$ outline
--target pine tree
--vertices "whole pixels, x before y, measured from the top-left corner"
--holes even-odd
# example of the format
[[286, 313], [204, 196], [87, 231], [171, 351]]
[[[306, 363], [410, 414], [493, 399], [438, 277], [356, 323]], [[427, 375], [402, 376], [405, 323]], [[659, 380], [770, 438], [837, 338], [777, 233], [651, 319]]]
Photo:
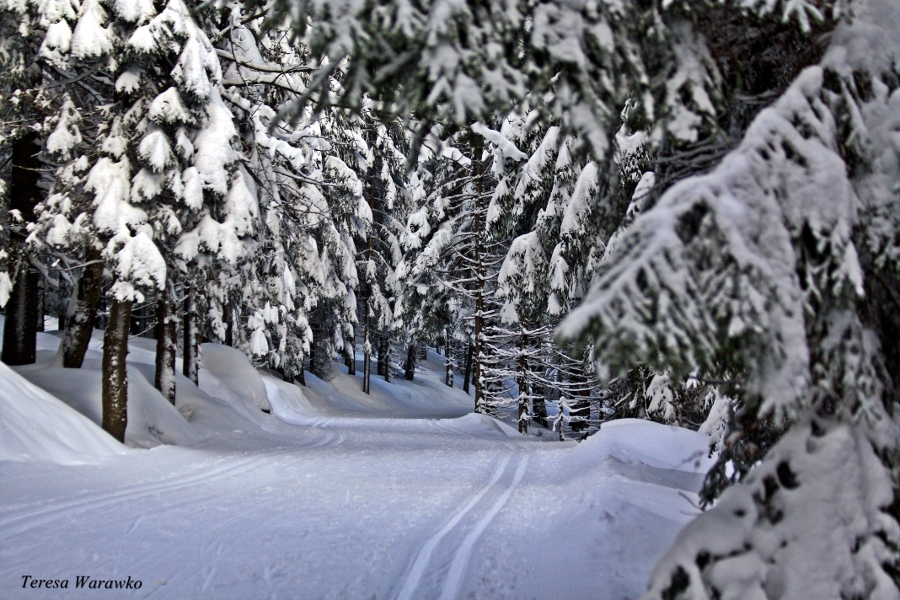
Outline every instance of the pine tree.
[[[689, 526], [654, 572], [648, 597], [702, 597], [739, 593], [808, 597], [897, 597], [896, 558], [900, 535], [895, 514], [898, 444], [897, 398], [890, 353], [893, 309], [879, 288], [895, 277], [892, 244], [884, 234], [896, 220], [896, 196], [885, 192], [885, 181], [897, 181], [897, 154], [881, 135], [890, 119], [895, 74], [884, 26], [900, 19], [895, 6], [877, 1], [858, 6], [854, 21], [840, 25], [821, 64], [804, 70], [776, 103], [756, 116], [740, 143], [710, 174], [686, 179], [668, 190], [624, 233], [610, 268], [593, 287], [584, 305], [562, 325], [562, 337], [593, 341], [599, 363], [618, 371], [635, 359], [682, 377], [696, 367], [704, 377], [739, 380], [745, 427], [734, 432], [733, 443], [770, 419], [784, 433], [756, 467], [742, 473], [742, 483], [726, 491], [716, 506]], [[802, 518], [813, 506], [822, 507], [812, 521]], [[856, 515], [851, 522], [837, 514]]]
[[48, 86], [43, 86], [48, 64], [53, 66], [53, 53], [44, 39], [63, 29], [59, 36], [67, 47], [73, 39], [65, 19], [75, 19], [73, 7], [67, 2], [53, 2], [43, 3], [17, 2], [0, 5], [0, 36], [4, 49], [0, 62], [3, 73], [0, 79], [3, 124], [0, 128], [0, 140], [9, 154], [9, 182], [4, 184], [5, 209], [3, 226], [4, 248], [0, 257], [0, 306], [5, 306], [5, 324], [2, 348], [2, 361], [14, 365], [29, 364], [35, 361], [37, 323], [42, 314], [38, 315], [36, 302], [41, 277], [32, 263], [36, 258], [26, 242], [29, 228], [37, 219], [36, 209], [44, 194], [39, 188], [40, 173], [43, 169], [40, 155], [44, 141], [45, 117], [58, 107], [52, 92], [45, 93], [45, 89], [53, 89], [53, 77], [48, 78]]

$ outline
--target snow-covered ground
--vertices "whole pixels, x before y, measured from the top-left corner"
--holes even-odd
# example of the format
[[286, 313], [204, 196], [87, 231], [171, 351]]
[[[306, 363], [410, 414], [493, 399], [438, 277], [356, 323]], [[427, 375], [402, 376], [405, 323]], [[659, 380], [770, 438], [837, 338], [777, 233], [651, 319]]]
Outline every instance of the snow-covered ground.
[[[692, 504], [707, 466], [706, 435], [632, 419], [612, 422], [582, 444], [521, 435], [506, 425], [471, 412], [471, 400], [462, 391], [445, 387], [439, 358], [433, 353], [416, 382], [374, 380], [372, 396], [360, 393], [360, 378], [341, 372], [329, 383], [307, 375], [308, 387], [296, 386], [252, 369], [239, 351], [206, 344], [199, 389], [179, 375], [177, 408], [170, 406], [152, 387], [153, 341], [134, 339], [130, 355], [128, 448], [121, 447], [99, 429], [100, 355], [96, 338], [82, 371], [52, 367], [58, 337], [40, 333], [38, 364], [14, 369], [0, 366], [0, 598], [355, 598], [632, 599], [644, 590], [649, 570], [696, 511]], [[75, 588], [78, 578], [142, 581], [137, 590]], [[67, 590], [30, 587], [33, 579], [68, 580]]]

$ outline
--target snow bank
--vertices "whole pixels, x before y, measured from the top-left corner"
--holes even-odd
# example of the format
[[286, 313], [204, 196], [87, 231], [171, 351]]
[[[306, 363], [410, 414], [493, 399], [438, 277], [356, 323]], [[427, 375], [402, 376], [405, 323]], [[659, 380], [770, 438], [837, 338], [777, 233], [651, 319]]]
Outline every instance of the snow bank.
[[257, 370], [252, 366], [244, 353], [234, 348], [217, 344], [208, 343], [201, 346], [201, 361], [203, 369], [199, 375], [199, 388], [211, 396], [242, 405], [252, 404], [256, 409], [271, 410], [266, 388]]
[[499, 435], [507, 437], [520, 439], [524, 437], [517, 430], [503, 422], [487, 415], [475, 413], [471, 413], [461, 417], [442, 421], [442, 428], [448, 430], [463, 434], [477, 435], [482, 436], [486, 435], [491, 437]]
[[0, 460], [39, 460], [62, 464], [79, 464], [90, 463], [104, 457], [125, 454], [125, 448], [85, 417], [45, 391], [29, 382], [4, 364], [0, 363]]
[[439, 365], [433, 370], [424, 367], [413, 382], [398, 378], [386, 383], [381, 376], [372, 376], [370, 394], [362, 392], [362, 361], [357, 359], [357, 375], [349, 376], [344, 365], [336, 365], [336, 372], [332, 380], [326, 382], [310, 373], [306, 373], [306, 385], [302, 389], [307, 405], [315, 412], [306, 414], [318, 416], [412, 419], [454, 418], [473, 411], [473, 400], [458, 388], [449, 388], [443, 382], [443, 366]]
[[[136, 365], [128, 364], [128, 421], [125, 435], [126, 445], [133, 447], [151, 448], [162, 444], [188, 444], [199, 439], [185, 419], [154, 387], [143, 370]], [[81, 369], [70, 369], [36, 365], [18, 369], [18, 373], [31, 383], [57, 398], [62, 402], [83, 415], [98, 426], [102, 424], [102, 373], [98, 370], [85, 367]]]
[[262, 379], [266, 390], [272, 413], [286, 423], [298, 425], [309, 425], [313, 417], [320, 416], [321, 412], [306, 398], [302, 390], [296, 385], [285, 382], [265, 375]]
[[572, 451], [576, 456], [591, 460], [601, 456], [607, 456], [629, 464], [641, 464], [658, 469], [664, 469], [697, 473], [706, 473], [715, 461], [707, 457], [709, 450], [709, 436], [683, 428], [635, 419], [621, 419], [603, 423], [601, 430], [580, 444]]

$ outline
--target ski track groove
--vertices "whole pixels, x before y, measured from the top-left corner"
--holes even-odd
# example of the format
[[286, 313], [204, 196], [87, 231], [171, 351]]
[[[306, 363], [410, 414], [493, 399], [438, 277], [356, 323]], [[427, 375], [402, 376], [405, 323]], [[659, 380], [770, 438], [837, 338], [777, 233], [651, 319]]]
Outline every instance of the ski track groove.
[[[113, 492], [106, 495], [80, 499], [0, 519], [0, 528], [3, 532], [0, 539], [7, 539], [39, 526], [53, 521], [59, 518], [88, 510], [105, 508], [121, 502], [134, 500], [149, 496], [161, 495], [191, 487], [201, 483], [208, 483], [246, 472], [257, 464], [262, 456], [268, 459], [292, 454], [298, 451], [316, 449], [325, 446], [340, 445], [345, 439], [343, 435], [325, 431], [324, 439], [309, 445], [294, 446], [287, 450], [248, 457], [238, 460], [223, 459], [227, 464], [216, 466], [212, 470], [194, 474], [166, 483], [157, 482], [144, 484], [119, 492]], [[332, 444], [335, 438], [339, 438], [337, 442]], [[137, 522], [131, 526], [132, 531]]]
[[[457, 529], [465, 530], [467, 525], [460, 526], [460, 522], [478, 505], [489, 492], [495, 489], [503, 490], [486, 511], [467, 532], [463, 540], [452, 552], [450, 569], [441, 587], [440, 600], [449, 600], [455, 598], [459, 591], [472, 552], [478, 540], [494, 518], [505, 505], [523, 477], [529, 461], [528, 453], [522, 454], [512, 480], [506, 485], [499, 483], [509, 471], [508, 467], [516, 452], [512, 452], [502, 458], [492, 474], [490, 481], [471, 496], [462, 508], [458, 510], [442, 528], [428, 538], [418, 551], [396, 600], [410, 600], [421, 597], [416, 595], [416, 591], [427, 571], [434, 553], [446, 536]], [[511, 450], [516, 450], [510, 445], [506, 446]]]
[[512, 481], [474, 528], [467, 535], [460, 546], [455, 550], [449, 573], [444, 582], [440, 600], [452, 600], [457, 597], [475, 544], [495, 517], [504, 506], [521, 481], [523, 477], [529, 461], [529, 455], [525, 454], [519, 463]]

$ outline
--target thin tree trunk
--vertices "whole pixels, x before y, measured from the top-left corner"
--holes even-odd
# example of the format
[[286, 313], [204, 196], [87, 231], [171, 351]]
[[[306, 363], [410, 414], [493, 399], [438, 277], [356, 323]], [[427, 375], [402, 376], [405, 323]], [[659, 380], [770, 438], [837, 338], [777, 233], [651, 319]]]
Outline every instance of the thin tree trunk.
[[36, 332], [45, 332], [44, 320], [46, 293], [46, 284], [43, 278], [39, 276], [36, 288], [37, 293], [35, 302], [36, 306], [36, 317], [35, 326]]
[[[64, 302], [60, 301], [57, 306], [58, 306], [57, 317], [57, 330], [60, 331], [65, 332], [67, 325], [68, 302]], [[71, 302], [71, 296], [70, 299]]]
[[450, 342], [449, 333], [445, 345], [446, 370], [445, 375], [445, 384], [453, 389], [454, 386], [454, 376], [453, 365], [452, 346]]
[[370, 391], [371, 363], [371, 355], [370, 332], [368, 299], [366, 299], [365, 310], [363, 345], [364, 354], [363, 365], [363, 392], [369, 395]]
[[24, 221], [11, 230], [7, 249], [9, 256], [9, 271], [14, 286], [5, 311], [5, 325], [0, 360], [9, 365], [31, 364], [35, 363], [37, 324], [37, 302], [40, 274], [30, 265], [25, 246], [25, 226], [36, 221], [34, 209], [41, 196], [38, 186], [40, 163], [36, 156], [38, 133], [31, 131], [15, 141], [12, 146], [11, 169], [8, 191], [9, 197], [9, 211], [17, 210]]
[[124, 443], [127, 420], [127, 376], [126, 359], [128, 351], [128, 335], [131, 317], [132, 301], [112, 299], [111, 303], [109, 324], [105, 332], [102, 365], [102, 427], [116, 439]]
[[573, 373], [571, 380], [574, 385], [572, 392], [573, 402], [570, 412], [570, 427], [573, 432], [577, 432], [583, 436], [589, 427], [590, 407], [589, 391], [587, 389], [588, 380], [583, 373], [583, 365], [576, 365], [573, 369]]
[[386, 382], [391, 382], [391, 355], [392, 351], [390, 338], [386, 336], [383, 340], [384, 378]]
[[348, 374], [352, 376], [356, 376], [355, 347], [355, 326], [344, 340], [344, 347], [343, 351], [344, 363], [348, 370]]
[[384, 336], [379, 336], [378, 344], [377, 363], [377, 375], [381, 376], [385, 376], [386, 364], [386, 353], [385, 344], [386, 340]]
[[533, 415], [532, 420], [543, 427], [548, 427], [548, 417], [545, 399], [542, 397], [532, 399], [533, 409]]
[[192, 285], [186, 285], [185, 290], [185, 300], [183, 326], [183, 374], [197, 386], [199, 382], [198, 377], [199, 365], [200, 341], [196, 293]]
[[465, 364], [465, 369], [463, 386], [463, 390], [467, 395], [470, 390], [470, 383], [472, 367], [472, 363], [474, 347], [470, 340], [467, 345]]
[[549, 426], [548, 416], [546, 404], [547, 387], [541, 386], [538, 391], [532, 388], [533, 397], [532, 402], [533, 421], [545, 428]]
[[364, 339], [364, 351], [363, 374], [363, 393], [370, 394], [371, 369], [371, 350], [368, 338]]
[[410, 381], [414, 381], [414, 376], [416, 360], [416, 354], [417, 350], [416, 345], [416, 340], [411, 340], [408, 345], [407, 358], [404, 367], [404, 379]]
[[484, 318], [484, 301], [485, 271], [483, 260], [483, 235], [482, 203], [483, 187], [481, 157], [482, 144], [478, 135], [473, 135], [473, 163], [475, 182], [475, 208], [474, 215], [476, 275], [474, 330], [474, 363], [473, 373], [475, 389], [475, 412], [485, 414], [489, 412], [486, 403], [483, 376], [484, 344], [483, 340]]
[[[371, 282], [366, 287], [366, 292], [364, 308], [364, 362], [363, 391], [369, 395], [370, 391], [371, 361], [372, 348], [371, 343], [372, 337], [372, 333], [370, 320], [371, 316], [370, 312]], [[375, 196], [375, 186], [374, 179], [371, 172], [369, 174], [369, 194], [368, 203], [374, 226], [375, 210], [374, 202]], [[373, 241], [374, 227], [371, 227], [367, 235], [367, 263], [371, 263], [373, 251]]]
[[348, 338], [345, 342], [345, 363], [348, 369], [348, 374], [354, 377], [356, 373], [355, 354], [355, 344], [353, 338]]
[[517, 384], [519, 393], [518, 402], [518, 429], [520, 433], [527, 433], [529, 416], [528, 411], [529, 390], [528, 369], [528, 363], [526, 355], [528, 344], [527, 335], [523, 326], [521, 332], [519, 343], [518, 369]]
[[176, 400], [176, 383], [177, 323], [178, 319], [173, 297], [168, 289], [159, 293], [157, 300], [157, 328], [156, 367], [154, 384], [164, 397], [174, 405]]
[[100, 252], [88, 243], [84, 255], [85, 265], [82, 269], [73, 297], [70, 301], [63, 342], [63, 366], [67, 368], [81, 368], [89, 344], [95, 323], [97, 310], [102, 294], [102, 287], [103, 265], [100, 259]]
[[223, 308], [223, 319], [225, 327], [225, 331], [224, 344], [230, 347], [234, 347], [234, 335], [235, 331], [234, 314], [234, 309], [230, 301], [225, 301]]

